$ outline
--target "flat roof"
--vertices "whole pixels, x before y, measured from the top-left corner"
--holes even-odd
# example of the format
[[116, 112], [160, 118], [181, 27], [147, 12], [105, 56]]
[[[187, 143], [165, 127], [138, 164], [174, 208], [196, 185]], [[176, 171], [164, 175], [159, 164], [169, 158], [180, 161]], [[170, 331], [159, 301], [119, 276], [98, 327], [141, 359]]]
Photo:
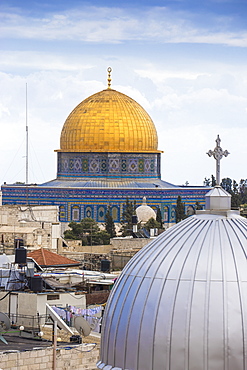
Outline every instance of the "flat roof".
[[[53, 345], [51, 341], [43, 339], [36, 339], [23, 337], [16, 335], [6, 333], [6, 334], [2, 333], [2, 334], [4, 338], [8, 343], [7, 345], [0, 340], [0, 352], [11, 352], [20, 351], [18, 352], [37, 349], [41, 349], [45, 348], [50, 347]], [[72, 342], [68, 343], [69, 342], [57, 342], [57, 347], [70, 346], [75, 346], [76, 344]]]

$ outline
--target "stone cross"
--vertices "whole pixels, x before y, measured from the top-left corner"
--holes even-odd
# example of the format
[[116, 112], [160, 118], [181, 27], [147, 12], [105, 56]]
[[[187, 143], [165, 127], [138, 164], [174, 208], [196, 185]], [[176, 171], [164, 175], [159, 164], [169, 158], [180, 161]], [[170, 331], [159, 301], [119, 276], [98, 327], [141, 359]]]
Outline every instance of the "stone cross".
[[210, 158], [212, 156], [215, 158], [216, 162], [216, 185], [219, 185], [220, 183], [220, 161], [223, 157], [223, 156], [227, 157], [229, 153], [226, 149], [224, 152], [220, 146], [220, 144], [221, 140], [218, 134], [216, 141], [216, 148], [215, 146], [214, 151], [210, 150], [205, 154], [208, 154]]

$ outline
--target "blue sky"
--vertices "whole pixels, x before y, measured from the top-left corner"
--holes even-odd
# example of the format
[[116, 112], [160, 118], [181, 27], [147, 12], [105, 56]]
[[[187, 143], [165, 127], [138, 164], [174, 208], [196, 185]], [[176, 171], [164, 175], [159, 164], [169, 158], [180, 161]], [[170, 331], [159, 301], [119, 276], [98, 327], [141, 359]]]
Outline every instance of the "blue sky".
[[162, 179], [177, 184], [183, 184], [187, 181], [192, 185], [202, 185], [204, 178], [216, 173], [214, 160], [206, 155], [207, 150], [215, 148], [215, 138], [220, 134], [222, 147], [232, 154], [222, 160], [221, 176], [236, 179], [247, 178], [246, 168], [247, 148], [247, 71], [246, 67], [247, 51], [247, 2], [230, 0], [194, 1], [184, 0], [162, 1], [102, 1], [86, 2], [77, 0], [67, 1], [38, 1], [0, 0], [0, 125], [1, 133], [0, 182], [25, 181], [26, 83], [28, 92], [29, 158], [29, 181], [39, 183], [55, 178], [56, 171], [56, 155], [53, 150], [59, 148], [59, 137], [64, 121], [75, 106], [88, 96], [105, 88], [107, 84], [107, 67], [112, 66], [112, 87], [132, 97], [146, 109], [155, 123], [159, 137], [159, 149], [165, 151], [162, 155]]

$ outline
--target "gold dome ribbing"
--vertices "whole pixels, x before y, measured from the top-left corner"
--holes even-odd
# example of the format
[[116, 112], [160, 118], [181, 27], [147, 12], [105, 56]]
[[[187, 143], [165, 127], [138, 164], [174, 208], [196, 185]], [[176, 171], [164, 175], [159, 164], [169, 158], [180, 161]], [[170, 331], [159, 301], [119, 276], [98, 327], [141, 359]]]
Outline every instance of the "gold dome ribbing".
[[108, 88], [89, 97], [80, 103], [70, 114], [65, 122], [61, 133], [60, 142], [60, 151], [73, 152], [147, 152], [158, 153], [157, 147], [158, 141], [156, 130], [153, 121], [144, 109], [135, 101], [129, 97], [115, 90]]

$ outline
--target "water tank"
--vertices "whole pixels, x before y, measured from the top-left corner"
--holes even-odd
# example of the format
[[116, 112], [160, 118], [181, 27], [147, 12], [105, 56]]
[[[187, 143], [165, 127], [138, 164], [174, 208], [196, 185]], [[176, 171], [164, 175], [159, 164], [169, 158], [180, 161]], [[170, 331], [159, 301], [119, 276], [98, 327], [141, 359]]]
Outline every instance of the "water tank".
[[138, 219], [136, 215], [132, 215], [132, 224], [137, 224], [138, 223]]
[[15, 248], [19, 248], [23, 246], [24, 245], [23, 240], [24, 239], [19, 238], [15, 238], [14, 241], [14, 246]]
[[104, 272], [110, 271], [110, 260], [103, 259], [105, 260], [101, 260], [101, 271]]
[[41, 292], [43, 289], [43, 282], [42, 277], [38, 276], [34, 276], [30, 278], [30, 289], [34, 292]]
[[22, 248], [16, 248], [15, 251], [15, 263], [20, 264], [26, 264], [27, 256], [27, 251], [26, 249], [21, 247]]

